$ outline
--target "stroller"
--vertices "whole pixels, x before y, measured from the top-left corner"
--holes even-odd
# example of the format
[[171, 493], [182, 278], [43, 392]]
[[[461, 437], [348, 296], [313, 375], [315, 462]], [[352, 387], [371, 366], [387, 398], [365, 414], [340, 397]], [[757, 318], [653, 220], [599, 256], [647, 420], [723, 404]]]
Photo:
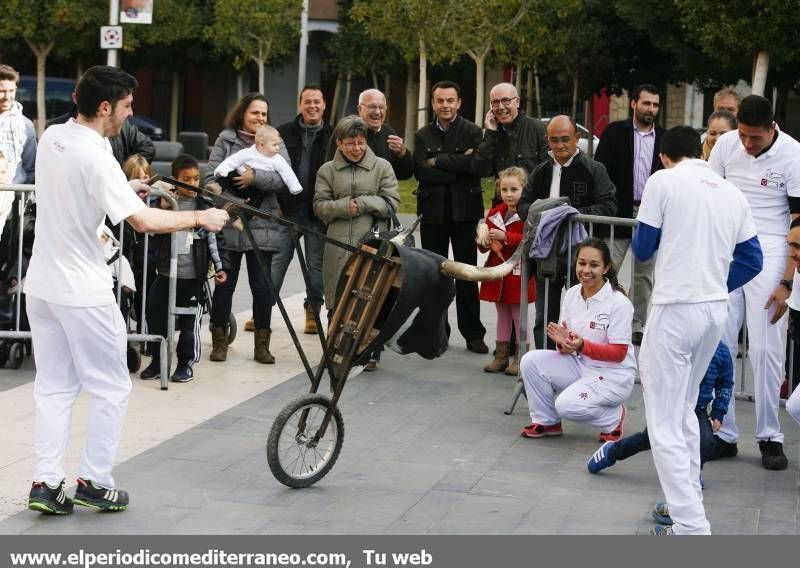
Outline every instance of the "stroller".
[[[25, 275], [32, 252], [36, 211], [36, 206], [34, 200], [29, 200], [21, 220], [16, 207], [12, 207], [12, 212], [4, 227], [0, 241], [4, 246], [0, 246], [0, 331], [30, 331], [25, 305], [25, 296], [21, 293]], [[25, 356], [30, 356], [32, 352], [32, 344], [30, 339], [14, 338], [1, 338], [0, 343], [0, 367], [7, 365], [15, 370], [22, 365]], [[18, 253], [20, 241], [20, 226], [22, 230], [22, 253], [21, 260]], [[18, 306], [20, 311], [19, 327], [17, 327], [16, 315]]]

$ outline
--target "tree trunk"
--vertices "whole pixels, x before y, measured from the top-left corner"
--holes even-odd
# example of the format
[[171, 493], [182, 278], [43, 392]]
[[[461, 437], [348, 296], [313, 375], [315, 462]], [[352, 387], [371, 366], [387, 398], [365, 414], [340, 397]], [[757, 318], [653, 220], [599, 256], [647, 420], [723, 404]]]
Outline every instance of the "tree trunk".
[[526, 100], [525, 111], [527, 116], [533, 116], [533, 104], [534, 100], [533, 83], [533, 70], [529, 69], [527, 74], [526, 81]]
[[757, 55], [754, 62], [754, 66], [752, 84], [752, 94], [764, 96], [769, 64], [769, 53], [765, 51], [761, 51]]
[[377, 75], [375, 71], [371, 69], [371, 75], [374, 89], [379, 90], [379, 85]]
[[265, 61], [259, 58], [256, 61], [258, 68], [258, 92], [266, 96], [265, 89], [265, 67], [264, 69]]
[[241, 99], [244, 94], [244, 72], [241, 70], [237, 71], [236, 79], [237, 101]]
[[577, 110], [578, 92], [578, 78], [577, 74], [573, 74], [573, 79], [572, 105], [571, 116], [574, 122], [576, 119]]
[[391, 91], [390, 93], [391, 83], [391, 76], [388, 72], [384, 76], [384, 83], [383, 90], [387, 103], [387, 107], [385, 115], [385, 121], [388, 122], [390, 114], [391, 106], [389, 102]]
[[413, 80], [414, 70], [413, 63], [409, 63], [407, 72], [405, 104], [405, 119], [404, 136], [407, 148], [412, 151], [414, 147], [414, 136], [416, 129], [414, 125], [415, 107], [415, 96], [417, 92], [416, 86]]
[[478, 124], [483, 123], [485, 90], [485, 65], [486, 51], [475, 59], [476, 67], [476, 91], [475, 114], [474, 122]]
[[170, 139], [173, 143], [177, 141], [180, 98], [181, 77], [179, 71], [172, 71], [171, 103], [170, 118]]
[[521, 59], [518, 59], [516, 67], [515, 86], [519, 95], [522, 91], [522, 84], [523, 68]]
[[343, 76], [340, 71], [337, 76], [333, 98], [331, 105], [331, 111], [329, 120], [331, 124], [335, 125], [337, 121], [338, 115], [339, 100], [341, 93], [341, 87], [343, 80]]
[[37, 63], [36, 67], [37, 83], [36, 97], [37, 103], [37, 113], [36, 126], [37, 138], [41, 136], [45, 128], [46, 124], [45, 91], [46, 83], [46, 61], [49, 54], [54, 46], [54, 41], [50, 41], [47, 45], [41, 47], [37, 46], [26, 40], [29, 47], [35, 54]]
[[427, 119], [427, 55], [424, 40], [420, 37], [419, 44], [419, 70], [418, 89], [417, 112], [417, 128], [420, 129], [425, 126]]
[[348, 69], [346, 76], [345, 89], [343, 104], [342, 112], [342, 116], [346, 116], [348, 113], [348, 107], [351, 91], [352, 75], [352, 71]]
[[540, 82], [538, 72], [538, 67], [539, 66], [535, 65], [533, 70], [535, 82], [536, 103], [537, 109], [537, 117], [541, 119], [542, 117], [542, 108], [541, 99]]
[[587, 143], [587, 152], [589, 157], [593, 159], [594, 145], [594, 124], [595, 120], [594, 115], [594, 96], [593, 94], [589, 96], [588, 107], [587, 128], [589, 132]]

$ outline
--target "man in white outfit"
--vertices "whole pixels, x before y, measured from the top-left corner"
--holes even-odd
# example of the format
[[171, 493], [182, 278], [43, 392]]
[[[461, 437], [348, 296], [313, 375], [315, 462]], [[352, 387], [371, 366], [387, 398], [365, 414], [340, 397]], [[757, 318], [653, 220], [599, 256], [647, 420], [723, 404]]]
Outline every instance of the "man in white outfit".
[[[740, 189], [749, 202], [764, 255], [763, 271], [743, 288], [731, 294], [729, 301], [729, 317], [723, 339], [733, 354], [738, 350], [737, 336], [743, 322], [746, 318], [749, 343], [748, 355], [753, 368], [756, 419], [755, 437], [762, 456], [762, 464], [766, 469], [781, 470], [787, 468], [788, 460], [783, 451], [783, 434], [780, 429], [779, 416], [780, 386], [783, 381], [785, 356], [781, 320], [787, 309], [786, 301], [790, 296], [795, 265], [788, 257], [786, 239], [790, 222], [800, 215], [800, 143], [781, 131], [774, 121], [771, 102], [762, 97], [751, 95], [742, 100], [738, 114], [739, 128], [720, 137], [711, 153], [709, 164], [713, 170]], [[728, 414], [719, 432], [713, 457], [732, 457], [736, 455], [739, 432], [735, 421], [735, 400], [731, 398]]]
[[649, 178], [637, 217], [638, 225], [633, 238], [633, 251], [639, 260], [647, 260], [658, 250], [655, 268], [655, 287], [639, 360], [648, 429], [655, 465], [674, 526], [659, 525], [653, 531], [658, 534], [711, 534], [702, 503], [698, 422], [694, 411], [702, 379], [722, 334], [727, 316], [727, 294], [753, 278], [761, 269], [761, 251], [747, 200], [737, 188], [717, 175], [701, 159], [701, 139], [692, 127], [680, 126], [667, 131], [661, 142], [660, 157], [666, 169], [655, 173]]
[[103, 246], [99, 238], [106, 214], [114, 224], [126, 219], [138, 232], [159, 233], [201, 227], [217, 233], [229, 216], [219, 209], [179, 212], [147, 208], [135, 192], [146, 192], [149, 188], [139, 181], [128, 183], [112, 153], [108, 137], [118, 135], [126, 119], [132, 114], [132, 101], [137, 82], [132, 76], [114, 67], [98, 66], [89, 69], [80, 79], [76, 89], [78, 116], [66, 123], [49, 128], [41, 138], [36, 161], [36, 183], [37, 217], [34, 246], [25, 286], [37, 373], [34, 388], [36, 415], [35, 444], [36, 461], [34, 481], [29, 497], [29, 509], [51, 514], [71, 514], [74, 503], [64, 494], [65, 476], [61, 461], [68, 442], [72, 409], [80, 390], [85, 387], [91, 395], [87, 435], [74, 502], [93, 509], [116, 511], [127, 508], [129, 499], [127, 492], [116, 489], [111, 473], [131, 387], [126, 361], [126, 327], [112, 294], [112, 279], [104, 261]]

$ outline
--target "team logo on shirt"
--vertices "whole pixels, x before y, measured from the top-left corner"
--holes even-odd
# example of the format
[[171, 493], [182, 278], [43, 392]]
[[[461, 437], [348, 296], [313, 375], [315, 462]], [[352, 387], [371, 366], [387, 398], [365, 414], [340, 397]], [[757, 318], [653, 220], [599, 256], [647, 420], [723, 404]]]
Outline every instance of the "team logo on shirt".
[[786, 186], [784, 179], [783, 174], [778, 172], [774, 172], [769, 168], [766, 173], [762, 178], [760, 184], [761, 186], [773, 189], [784, 190]]
[[609, 324], [609, 314], [605, 313], [599, 313], [595, 315], [594, 320], [589, 322], [590, 329], [595, 329], [601, 331], [607, 331]]

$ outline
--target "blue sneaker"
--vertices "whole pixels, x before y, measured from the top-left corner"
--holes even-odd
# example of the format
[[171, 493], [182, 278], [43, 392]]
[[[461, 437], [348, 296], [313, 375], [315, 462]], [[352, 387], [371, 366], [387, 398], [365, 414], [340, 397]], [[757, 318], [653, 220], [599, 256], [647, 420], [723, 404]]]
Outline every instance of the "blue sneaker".
[[672, 527], [668, 525], [657, 525], [650, 531], [650, 535], [657, 536], [673, 536], [674, 534]]
[[699, 482], [702, 490], [703, 489], [704, 491], [705, 485], [704, 480], [702, 474], [701, 474], [699, 478]]
[[609, 441], [605, 443], [591, 456], [587, 462], [587, 467], [590, 473], [594, 474], [614, 465], [616, 463], [616, 459], [611, 455], [616, 442]]
[[670, 516], [668, 506], [666, 502], [656, 502], [652, 511], [651, 516], [655, 521], [661, 525], [666, 525], [670, 526], [673, 525], [673, 521]]

